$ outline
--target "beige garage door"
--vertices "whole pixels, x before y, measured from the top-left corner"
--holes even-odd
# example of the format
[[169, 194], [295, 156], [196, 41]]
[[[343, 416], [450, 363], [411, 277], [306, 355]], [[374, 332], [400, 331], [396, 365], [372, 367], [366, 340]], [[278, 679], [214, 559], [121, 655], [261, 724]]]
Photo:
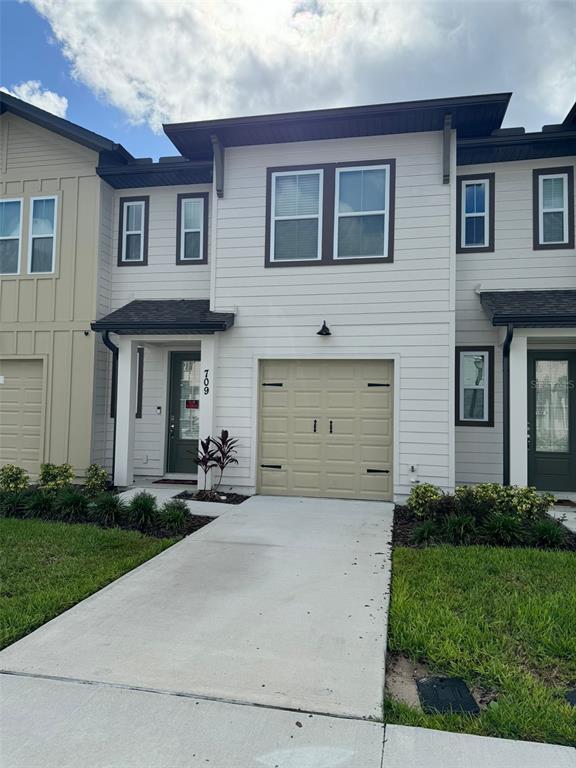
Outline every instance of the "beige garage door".
[[265, 361], [261, 362], [260, 385], [259, 489], [261, 493], [270, 494], [373, 499], [391, 499], [393, 494], [393, 363], [389, 361], [325, 361]]
[[12, 463], [24, 468], [32, 475], [37, 475], [41, 458], [42, 416], [43, 390], [42, 360], [0, 360], [0, 464]]

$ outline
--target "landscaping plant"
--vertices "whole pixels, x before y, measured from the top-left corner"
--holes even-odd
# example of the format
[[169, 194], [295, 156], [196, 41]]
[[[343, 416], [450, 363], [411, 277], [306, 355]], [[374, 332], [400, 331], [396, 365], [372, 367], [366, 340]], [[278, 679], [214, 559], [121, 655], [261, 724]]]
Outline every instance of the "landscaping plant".
[[186, 523], [190, 515], [188, 507], [184, 500], [176, 499], [172, 499], [164, 504], [159, 516], [159, 521], [162, 527], [169, 533], [175, 535], [183, 534], [186, 529]]
[[24, 500], [23, 509], [23, 517], [51, 519], [55, 514], [55, 503], [54, 495], [44, 489], [36, 489], [28, 494]]
[[206, 491], [207, 481], [207, 476], [209, 471], [217, 466], [216, 459], [216, 451], [212, 447], [212, 439], [209, 434], [205, 440], [200, 439], [200, 449], [195, 459], [195, 463], [204, 472], [204, 481], [203, 490]]
[[13, 492], [21, 491], [27, 488], [29, 484], [28, 474], [26, 470], [11, 464], [7, 464], [0, 467], [0, 491]]
[[26, 497], [26, 491], [0, 491], [0, 517], [12, 517], [21, 516]]
[[555, 520], [551, 520], [542, 519], [533, 522], [529, 531], [529, 540], [532, 545], [542, 548], [551, 549], [559, 549], [564, 546], [566, 539], [566, 529]]
[[96, 498], [90, 505], [88, 516], [88, 521], [93, 522], [103, 527], [118, 527], [125, 523], [127, 518], [127, 511], [126, 506], [122, 499], [117, 495], [108, 493], [104, 493], [96, 497]]
[[57, 494], [55, 500], [56, 518], [62, 521], [70, 523], [86, 521], [88, 508], [88, 500], [82, 491], [74, 487], [63, 487]]
[[40, 465], [39, 485], [46, 490], [53, 491], [58, 490], [67, 486], [71, 485], [74, 478], [74, 471], [71, 465], [67, 463], [59, 465], [48, 463], [44, 463]]
[[84, 484], [84, 490], [89, 497], [94, 498], [104, 493], [108, 486], [109, 478], [107, 470], [98, 464], [94, 463], [87, 468]]
[[134, 495], [130, 501], [128, 507], [128, 518], [131, 526], [143, 532], [149, 531], [156, 527], [158, 523], [158, 510], [155, 497], [149, 493], [143, 491]]
[[429, 512], [429, 507], [431, 502], [438, 501], [443, 495], [442, 490], [433, 484], [425, 483], [421, 483], [413, 486], [411, 490], [407, 501], [407, 505], [410, 511], [415, 515], [422, 518], [427, 517]]
[[223, 473], [226, 468], [233, 464], [238, 464], [236, 457], [237, 451], [236, 446], [239, 442], [237, 438], [230, 438], [228, 430], [222, 430], [219, 438], [211, 438], [211, 442], [215, 449], [214, 461], [216, 466], [220, 471], [220, 475], [215, 489], [218, 489], [222, 481]]

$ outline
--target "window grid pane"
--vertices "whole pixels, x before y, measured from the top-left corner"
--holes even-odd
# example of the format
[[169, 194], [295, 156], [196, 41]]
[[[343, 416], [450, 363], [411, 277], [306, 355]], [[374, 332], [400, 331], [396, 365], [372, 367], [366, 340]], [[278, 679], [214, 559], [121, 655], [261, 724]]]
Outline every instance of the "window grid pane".
[[55, 222], [55, 200], [53, 199], [41, 199], [33, 201], [32, 226], [32, 236], [53, 235]]
[[553, 178], [542, 178], [542, 204], [543, 210], [564, 210], [564, 177], [557, 177]]
[[275, 177], [275, 207], [274, 212], [276, 218], [298, 218], [304, 216], [318, 216], [319, 212], [320, 188], [320, 173], [310, 173], [306, 174], [279, 175]]
[[31, 264], [30, 269], [31, 273], [44, 273], [52, 272], [53, 268], [53, 237], [33, 237], [31, 244]]
[[535, 373], [536, 425], [536, 450], [540, 452], [553, 453], [567, 453], [570, 449], [569, 418], [569, 400], [570, 386], [568, 364], [568, 360], [537, 360]]
[[460, 352], [460, 385], [461, 389], [460, 398], [460, 418], [464, 421], [488, 421], [487, 406], [487, 374], [488, 360], [486, 352]]
[[183, 200], [183, 226], [185, 231], [193, 230], [198, 231], [202, 228], [202, 223], [203, 201], [200, 199]]
[[18, 239], [0, 239], [0, 274], [18, 274], [18, 263], [19, 241]]
[[125, 239], [125, 246], [124, 261], [141, 261], [141, 249], [142, 235], [138, 233], [127, 233]]
[[188, 231], [184, 233], [184, 251], [181, 257], [187, 260], [198, 260], [201, 258], [200, 245], [200, 232], [194, 231]]
[[465, 213], [477, 214], [479, 213], [484, 214], [486, 211], [486, 185], [483, 181], [476, 183], [469, 183], [465, 185]]
[[142, 214], [143, 204], [141, 203], [127, 203], [125, 211], [126, 215], [125, 220], [125, 232], [141, 232], [142, 228], [143, 218]]
[[544, 243], [561, 243], [565, 241], [564, 224], [564, 212], [558, 212], [544, 211], [542, 216], [543, 232], [543, 236], [542, 238]]
[[20, 201], [0, 201], [0, 238], [6, 237], [19, 239], [20, 227], [21, 205]]
[[306, 260], [318, 260], [318, 219], [308, 219], [276, 220], [275, 225], [274, 248], [274, 261]]

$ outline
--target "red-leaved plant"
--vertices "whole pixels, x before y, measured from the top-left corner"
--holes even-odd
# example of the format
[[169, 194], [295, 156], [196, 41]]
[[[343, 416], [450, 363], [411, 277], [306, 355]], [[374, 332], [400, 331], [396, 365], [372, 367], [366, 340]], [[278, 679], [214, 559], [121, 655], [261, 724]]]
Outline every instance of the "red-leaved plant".
[[230, 438], [228, 430], [222, 430], [219, 438], [210, 438], [211, 444], [215, 447], [214, 456], [214, 461], [220, 472], [220, 476], [215, 488], [218, 489], [222, 481], [223, 473], [226, 468], [233, 464], [238, 464], [238, 460], [236, 459], [238, 438]]
[[216, 450], [212, 448], [212, 438], [208, 435], [205, 440], [200, 440], [200, 448], [194, 462], [204, 471], [204, 491], [206, 490], [207, 478], [208, 472], [213, 468], [219, 466], [216, 460]]

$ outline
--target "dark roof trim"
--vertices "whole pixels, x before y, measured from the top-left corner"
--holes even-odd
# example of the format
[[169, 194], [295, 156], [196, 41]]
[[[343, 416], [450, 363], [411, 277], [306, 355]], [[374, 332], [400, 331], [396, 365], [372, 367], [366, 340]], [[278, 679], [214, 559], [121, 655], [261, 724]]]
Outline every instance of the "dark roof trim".
[[480, 303], [494, 326], [511, 326], [528, 328], [543, 327], [551, 328], [576, 327], [576, 290], [536, 290], [532, 291], [480, 291]]
[[166, 161], [155, 163], [148, 163], [132, 162], [124, 166], [104, 165], [99, 165], [96, 170], [99, 176], [114, 188], [123, 189], [129, 188], [212, 183], [212, 161], [189, 161], [183, 157], [172, 162]]
[[563, 125], [571, 127], [572, 126], [576, 126], [576, 101], [563, 121]]
[[92, 329], [99, 332], [107, 331], [122, 335], [167, 334], [208, 334], [225, 331], [234, 325], [234, 313], [213, 312], [209, 308], [209, 300], [181, 300], [135, 300], [95, 322], [90, 325]]
[[576, 130], [541, 132], [522, 134], [497, 135], [483, 138], [459, 138], [457, 144], [457, 165], [464, 165], [555, 157], [567, 156], [576, 154]]
[[110, 160], [115, 160], [122, 162], [133, 160], [133, 157], [123, 146], [67, 120], [61, 118], [1, 91], [0, 92], [0, 113], [9, 112], [95, 151], [110, 156]]
[[164, 125], [164, 131], [182, 154], [191, 158], [213, 158], [212, 136], [216, 136], [224, 147], [252, 145], [412, 132], [443, 130], [445, 115], [452, 114], [452, 126], [464, 137], [488, 135], [501, 125], [510, 99], [511, 93], [494, 94], [415, 101], [267, 115], [252, 116]]

